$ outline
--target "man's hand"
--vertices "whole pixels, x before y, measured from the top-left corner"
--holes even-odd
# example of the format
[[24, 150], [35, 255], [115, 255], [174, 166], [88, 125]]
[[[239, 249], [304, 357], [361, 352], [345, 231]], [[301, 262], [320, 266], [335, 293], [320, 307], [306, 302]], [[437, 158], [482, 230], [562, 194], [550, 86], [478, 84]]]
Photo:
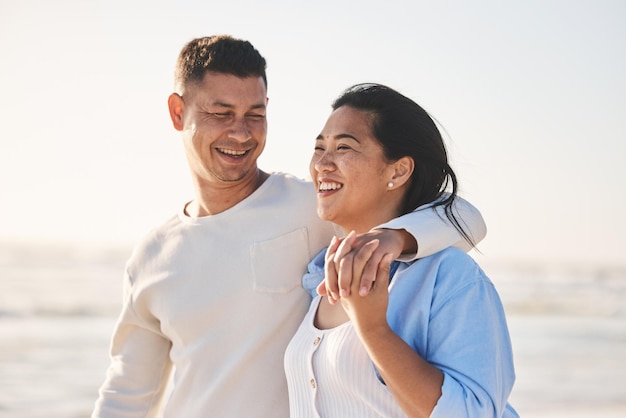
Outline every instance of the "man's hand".
[[316, 288], [319, 294], [328, 296], [330, 303], [336, 303], [340, 297], [345, 297], [351, 295], [351, 287], [358, 283], [359, 294], [363, 296], [367, 295], [372, 287], [384, 256], [389, 253], [392, 260], [398, 258], [402, 252], [415, 252], [417, 246], [413, 237], [404, 230], [382, 229], [377, 229], [364, 234], [358, 235], [353, 231], [342, 240], [334, 237], [327, 251], [325, 261], [325, 280]]

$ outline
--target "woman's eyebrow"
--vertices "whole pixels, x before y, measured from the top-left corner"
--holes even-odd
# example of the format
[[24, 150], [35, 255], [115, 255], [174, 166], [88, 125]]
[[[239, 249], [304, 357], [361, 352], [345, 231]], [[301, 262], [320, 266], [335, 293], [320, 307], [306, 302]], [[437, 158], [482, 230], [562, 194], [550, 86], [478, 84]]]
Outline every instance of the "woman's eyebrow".
[[[336, 140], [343, 139], [351, 139], [357, 142], [358, 143], [360, 143], [360, 141], [354, 136], [350, 134], [344, 133], [343, 134], [339, 134], [332, 137], [332, 139]], [[317, 140], [323, 140], [324, 138], [325, 137], [321, 134], [319, 134], [316, 139]]]

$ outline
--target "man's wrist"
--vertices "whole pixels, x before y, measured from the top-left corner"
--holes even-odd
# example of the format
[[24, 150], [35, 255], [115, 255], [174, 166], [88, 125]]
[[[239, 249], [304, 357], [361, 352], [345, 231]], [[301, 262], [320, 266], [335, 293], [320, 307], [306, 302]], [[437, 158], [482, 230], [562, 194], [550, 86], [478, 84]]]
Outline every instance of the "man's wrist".
[[402, 242], [402, 254], [405, 255], [409, 254], [413, 255], [417, 253], [418, 245], [416, 238], [410, 233], [405, 229], [399, 229], [395, 231], [399, 231]]

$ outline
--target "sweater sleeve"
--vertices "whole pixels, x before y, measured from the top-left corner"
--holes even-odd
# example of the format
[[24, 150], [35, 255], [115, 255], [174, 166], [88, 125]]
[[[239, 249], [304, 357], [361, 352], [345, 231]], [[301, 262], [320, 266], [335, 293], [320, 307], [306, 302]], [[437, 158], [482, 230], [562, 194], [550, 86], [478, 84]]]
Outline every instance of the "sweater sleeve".
[[139, 314], [134, 305], [135, 295], [130, 277], [126, 273], [124, 285], [124, 297], [123, 308], [117, 323], [112, 339], [110, 351], [111, 362], [104, 382], [99, 391], [99, 396], [91, 418], [124, 418], [153, 417], [157, 416], [168, 382], [171, 369], [169, 354], [171, 343], [159, 331], [158, 321]]
[[[451, 246], [459, 248], [468, 253], [472, 248], [445, 215], [443, 206], [432, 207], [432, 203], [418, 207], [414, 212], [396, 218], [376, 228], [404, 229], [414, 237], [418, 244], [417, 253], [409, 257], [403, 256], [400, 260], [409, 261], [431, 255]], [[476, 245], [486, 236], [487, 228], [480, 211], [469, 202], [457, 196], [453, 202], [453, 212], [458, 215], [459, 221]]]

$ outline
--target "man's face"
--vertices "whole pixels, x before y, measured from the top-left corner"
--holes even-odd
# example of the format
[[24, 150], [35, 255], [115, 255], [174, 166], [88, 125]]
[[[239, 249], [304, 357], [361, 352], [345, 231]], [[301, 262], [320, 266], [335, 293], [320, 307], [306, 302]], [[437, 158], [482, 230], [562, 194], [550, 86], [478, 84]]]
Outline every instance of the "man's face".
[[256, 175], [258, 158], [264, 149], [267, 131], [266, 112], [267, 100], [265, 83], [261, 77], [240, 78], [227, 74], [209, 72], [204, 77], [201, 83], [187, 87], [183, 97], [184, 106], [182, 131], [187, 158], [193, 174], [201, 184], [212, 183], [237, 183], [242, 182]]

